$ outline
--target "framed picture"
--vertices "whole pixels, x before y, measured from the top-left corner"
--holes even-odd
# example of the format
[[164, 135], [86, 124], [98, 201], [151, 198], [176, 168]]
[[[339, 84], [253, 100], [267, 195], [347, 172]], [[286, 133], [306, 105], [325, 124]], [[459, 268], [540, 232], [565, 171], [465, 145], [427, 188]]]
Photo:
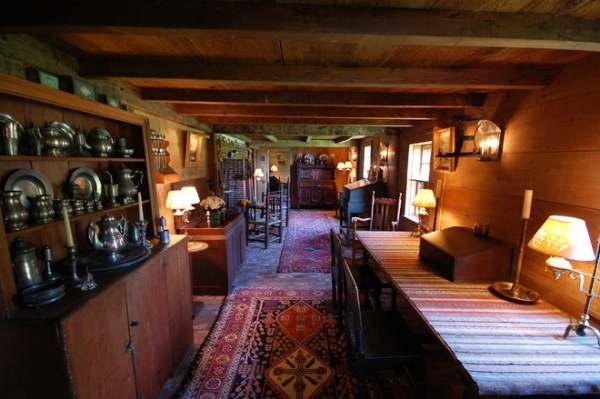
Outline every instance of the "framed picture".
[[184, 161], [184, 167], [195, 167], [199, 165], [199, 158], [201, 154], [201, 150], [202, 136], [198, 134], [187, 131], [186, 134], [185, 148]]
[[455, 168], [456, 157], [448, 156], [454, 153], [455, 149], [455, 144], [454, 129], [451, 127], [441, 129], [439, 128], [434, 128], [433, 139], [433, 158], [434, 170], [438, 172], [453, 172]]

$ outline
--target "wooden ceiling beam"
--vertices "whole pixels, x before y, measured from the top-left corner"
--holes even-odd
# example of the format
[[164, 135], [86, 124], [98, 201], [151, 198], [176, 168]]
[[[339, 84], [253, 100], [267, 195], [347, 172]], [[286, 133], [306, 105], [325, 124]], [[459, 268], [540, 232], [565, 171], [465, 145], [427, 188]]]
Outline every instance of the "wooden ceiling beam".
[[205, 37], [235, 37], [255, 39], [300, 39], [310, 41], [320, 41], [368, 39], [374, 43], [384, 41], [412, 45], [476, 46], [600, 51], [600, 21], [566, 16], [500, 12], [390, 8], [380, 7], [349, 7], [325, 5], [308, 5], [210, 1], [192, 2], [158, 2], [150, 3], [134, 1], [124, 2], [114, 0], [70, 2], [41, 2], [34, 0], [22, 0], [3, 5], [0, 22], [4, 32], [29, 32], [98, 33], [115, 34], [128, 33], [152, 35], [201, 35]]
[[252, 85], [269, 84], [293, 86], [324, 87], [408, 89], [450, 89], [466, 91], [475, 90], [491, 90], [506, 89], [535, 90], [547, 87], [551, 83], [552, 72], [510, 69], [469, 69], [344, 67], [298, 66], [264, 65], [210, 64], [194, 62], [180, 62], [172, 60], [155, 60], [151, 62], [137, 58], [115, 59], [100, 59], [80, 58], [79, 63], [79, 74], [85, 78], [111, 78], [122, 79], [148, 78], [173, 79], [180, 83], [198, 81], [207, 81], [216, 84], [227, 84], [231, 83]]
[[415, 109], [370, 107], [362, 106], [358, 107], [340, 106], [300, 106], [278, 105], [230, 105], [176, 104], [175, 109], [178, 114], [195, 115], [202, 117], [247, 117], [251, 116], [278, 117], [309, 117], [332, 118], [355, 118], [374, 119], [389, 118], [405, 120], [433, 120], [438, 118], [442, 113], [420, 108]]
[[269, 124], [310, 125], [333, 125], [356, 126], [377, 126], [400, 127], [408, 128], [414, 125], [405, 120], [389, 118], [390, 119], [367, 119], [358, 117], [334, 118], [312, 117], [303, 117], [299, 116], [295, 117], [271, 117], [249, 116], [240, 117], [218, 116], [209, 116], [207, 117], [200, 117], [199, 121], [203, 123], [216, 124]]
[[254, 104], [275, 105], [333, 105], [337, 106], [366, 105], [383, 107], [424, 108], [462, 108], [466, 106], [479, 107], [484, 106], [486, 99], [486, 94], [476, 93], [461, 94], [447, 93], [382, 93], [346, 91], [264, 91], [217, 90], [171, 89], [142, 87], [140, 91], [141, 100], [146, 101], [224, 105], [233, 103], [250, 105]]

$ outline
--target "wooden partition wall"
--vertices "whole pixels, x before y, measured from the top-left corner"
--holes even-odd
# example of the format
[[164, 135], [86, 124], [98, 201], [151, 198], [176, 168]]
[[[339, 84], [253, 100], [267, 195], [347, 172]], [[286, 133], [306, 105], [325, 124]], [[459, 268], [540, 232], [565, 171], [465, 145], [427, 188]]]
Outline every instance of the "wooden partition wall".
[[[558, 74], [550, 86], [506, 101], [495, 116], [488, 114], [489, 118], [505, 127], [503, 149], [500, 160], [496, 162], [479, 162], [474, 158], [459, 158], [455, 173], [431, 173], [430, 182], [434, 187], [437, 179], [442, 179], [444, 184], [439, 227], [460, 226], [473, 226], [476, 222], [489, 224], [492, 236], [512, 243], [518, 249], [522, 222], [521, 215], [524, 190], [533, 189], [533, 203], [526, 236], [528, 241], [550, 214], [560, 214], [585, 219], [593, 244], [598, 239], [600, 232], [600, 98], [600, 56], [585, 62], [573, 64]], [[577, 283], [564, 276], [556, 282], [551, 272], [545, 270], [545, 256], [525, 248], [521, 274], [521, 284], [539, 292], [542, 297], [576, 317], [582, 313], [586, 295], [578, 292]], [[420, 130], [402, 136], [400, 142], [400, 174], [404, 173], [409, 143], [425, 141], [429, 137]], [[600, 299], [592, 302], [592, 316], [597, 320], [600, 316]], [[589, 262], [574, 264], [579, 268], [592, 271]], [[504, 110], [512, 106], [513, 110], [508, 116]]]

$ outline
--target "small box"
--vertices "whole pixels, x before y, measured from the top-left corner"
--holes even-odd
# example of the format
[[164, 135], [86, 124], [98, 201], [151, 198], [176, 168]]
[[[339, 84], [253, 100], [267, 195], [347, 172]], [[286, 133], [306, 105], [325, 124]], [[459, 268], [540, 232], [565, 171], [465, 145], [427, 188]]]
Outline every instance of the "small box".
[[484, 238], [473, 234], [472, 229], [455, 226], [426, 234], [421, 237], [420, 244], [419, 257], [424, 261], [430, 263], [441, 272], [444, 277], [453, 282], [483, 282], [504, 281], [509, 280], [513, 254], [513, 247], [508, 243], [490, 237]]
[[96, 96], [95, 87], [89, 83], [83, 81], [66, 75], [61, 75], [63, 76], [59, 76], [59, 86], [60, 90], [65, 91], [90, 100], [96, 101]]
[[30, 81], [35, 82], [48, 87], [56, 89], [59, 89], [59, 80], [57, 76], [50, 74], [46, 72], [40, 71], [34, 68], [26, 68], [26, 79]]
[[99, 94], [97, 95], [99, 103], [100, 102], [116, 108], [121, 108], [121, 104], [119, 99], [115, 97], [106, 95], [107, 94]]

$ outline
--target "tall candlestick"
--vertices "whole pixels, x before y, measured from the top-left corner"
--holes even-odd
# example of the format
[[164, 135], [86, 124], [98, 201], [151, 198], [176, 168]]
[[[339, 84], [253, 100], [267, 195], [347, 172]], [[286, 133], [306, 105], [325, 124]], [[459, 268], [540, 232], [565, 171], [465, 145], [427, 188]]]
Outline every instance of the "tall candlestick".
[[67, 242], [67, 247], [74, 247], [74, 242], [72, 234], [72, 232], [69, 219], [68, 210], [67, 206], [63, 206], [62, 209], [63, 218], [65, 227], [65, 231]]
[[524, 197], [522, 213], [522, 218], [525, 219], [529, 219], [530, 215], [532, 200], [533, 191], [531, 190], [525, 190]]
[[139, 216], [139, 220], [144, 220], [143, 208], [142, 203], [142, 197], [141, 192], [138, 192], [138, 204]]

